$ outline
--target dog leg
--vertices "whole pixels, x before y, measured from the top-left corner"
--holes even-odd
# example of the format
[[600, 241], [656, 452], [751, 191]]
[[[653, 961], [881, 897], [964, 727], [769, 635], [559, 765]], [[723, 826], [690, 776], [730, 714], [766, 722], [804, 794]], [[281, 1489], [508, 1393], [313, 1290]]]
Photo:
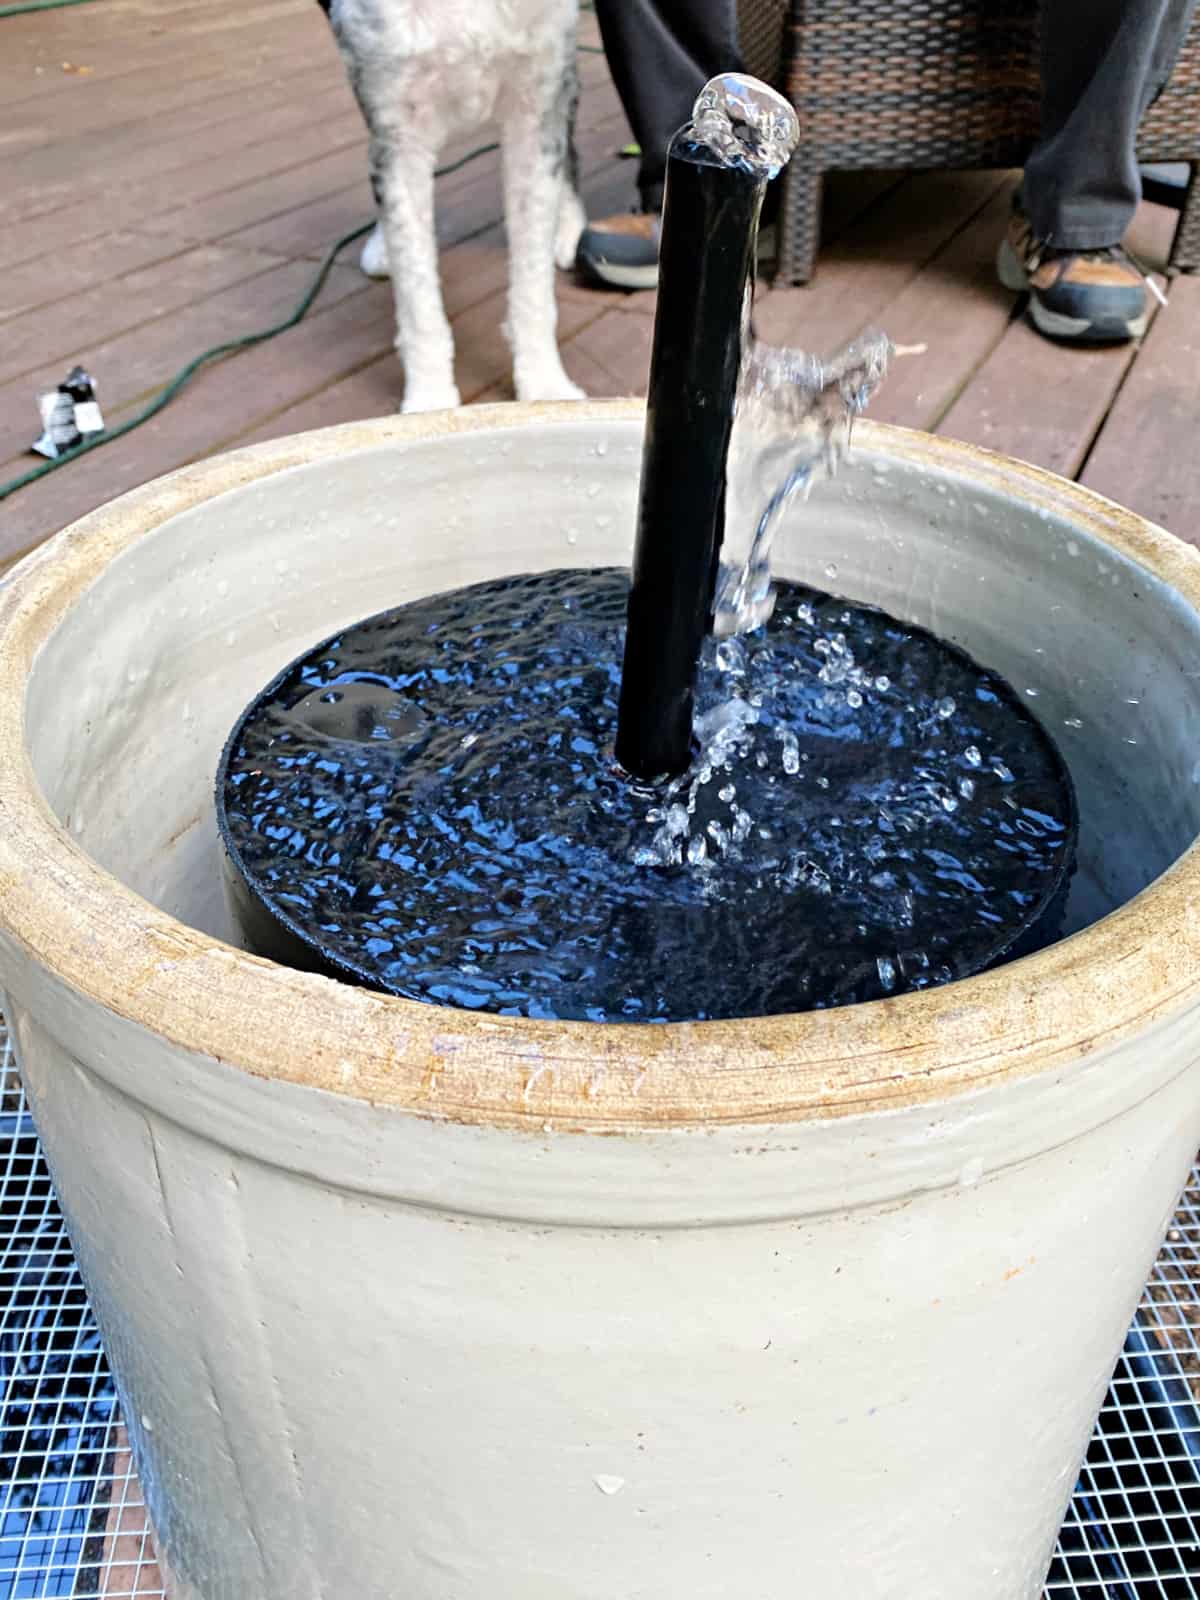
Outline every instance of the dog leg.
[[579, 195], [579, 163], [575, 136], [578, 99], [578, 77], [573, 64], [568, 70], [574, 85], [566, 90], [569, 103], [563, 179], [560, 192], [555, 251], [556, 264], [566, 272], [575, 267], [579, 241], [587, 222], [586, 213]]
[[510, 275], [508, 330], [514, 358], [514, 380], [518, 400], [583, 399], [583, 392], [568, 378], [562, 366], [556, 341], [555, 250], [559, 224], [567, 126], [562, 83], [550, 82], [539, 97], [530, 84], [520, 84], [503, 110], [501, 136]]
[[404, 413], [451, 408], [461, 404], [453, 372], [453, 340], [442, 302], [434, 221], [434, 154], [413, 143], [396, 144], [372, 152], [372, 171], [378, 174], [381, 192], [381, 224], [393, 283], [397, 325], [396, 346], [403, 360], [405, 372]]

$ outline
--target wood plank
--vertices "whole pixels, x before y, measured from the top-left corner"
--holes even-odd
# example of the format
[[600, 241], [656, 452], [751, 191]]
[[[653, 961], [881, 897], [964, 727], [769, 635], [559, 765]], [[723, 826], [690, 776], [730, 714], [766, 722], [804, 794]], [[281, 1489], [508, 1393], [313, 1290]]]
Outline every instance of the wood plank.
[[1200, 498], [1196, 452], [1197, 376], [1200, 371], [1200, 277], [1180, 277], [1170, 283], [1167, 307], [1158, 314], [1104, 424], [1081, 476], [1082, 482], [1195, 544], [1200, 544]]
[[590, 395], [642, 396], [646, 393], [653, 325], [652, 319], [636, 311], [619, 307], [608, 307], [601, 310], [599, 315], [565, 343], [563, 352], [566, 369]]
[[756, 303], [755, 320], [758, 335], [772, 343], [829, 353], [873, 325], [886, 320], [886, 312], [956, 233], [988, 204], [1004, 180], [996, 173], [939, 173], [911, 178], [873, 205], [823, 252], [814, 281], [804, 289], [773, 289]]
[[110, 95], [135, 93], [133, 82], [169, 65], [179, 69], [182, 63], [202, 69], [224, 62], [228, 66], [259, 66], [269, 59], [299, 58], [323, 35], [328, 46], [328, 31], [316, 7], [299, 0], [280, 0], [271, 7], [207, 8], [208, 26], [202, 30], [173, 18], [169, 27], [146, 27], [144, 17], [130, 21], [115, 35], [104, 38], [104, 14], [32, 14], [5, 21], [5, 58], [14, 82], [4, 101], [4, 119], [23, 108], [36, 116], [72, 104], [71, 85], [78, 86], [82, 98], [96, 103]]
[[[111, 121], [103, 127], [80, 133], [58, 130], [53, 140], [11, 154], [9, 173], [36, 194], [39, 187], [68, 182], [87, 170], [127, 169], [128, 162], [161, 160], [160, 171], [205, 152], [195, 145], [200, 137], [235, 137], [238, 124], [262, 122], [272, 132], [311, 120], [310, 97], [323, 103], [327, 95], [345, 95], [347, 105], [353, 102], [344, 76], [325, 61], [279, 79], [256, 82], [250, 97], [244, 87], [230, 89], [227, 84], [211, 97], [175, 107], [168, 121], [158, 114], [139, 116], [135, 103], [113, 108]], [[270, 126], [272, 117], [280, 119], [277, 126]]]
[[[1040, 336], [1025, 318], [1014, 321], [940, 422], [937, 431], [1017, 457], [1069, 477], [1079, 469], [1137, 350], [1134, 344], [1090, 348], [1064, 346]], [[1129, 245], [1149, 264], [1164, 259], [1177, 217], [1161, 206], [1142, 205], [1129, 234]], [[1152, 315], [1157, 304], [1151, 297]]]
[[[326, 135], [326, 151], [359, 131], [357, 108], [345, 82], [328, 85], [324, 73], [313, 76], [311, 102], [294, 89], [283, 103], [247, 106], [243, 95], [234, 102], [242, 114], [220, 119], [209, 112], [198, 127], [157, 129], [152, 137], [141, 124], [126, 124], [106, 138], [88, 137], [93, 147], [80, 153], [71, 139], [43, 148], [56, 156], [53, 162], [35, 159], [44, 151], [33, 151], [13, 163], [9, 188], [0, 201], [0, 226], [8, 226], [69, 206], [96, 208], [135, 182], [142, 186], [176, 173], [174, 185], [140, 196], [142, 210], [174, 199], [181, 184], [187, 185], [187, 170], [209, 164], [221, 161], [239, 175], [253, 176], [290, 164], [286, 158], [306, 159], [306, 141], [316, 138], [316, 128]], [[291, 140], [290, 152], [281, 141]]]
[[[8, 269], [3, 275], [0, 305], [0, 326], [8, 319], [25, 316], [43, 305], [87, 292], [94, 285], [175, 257], [191, 247], [166, 237], [124, 230], [82, 241], [68, 252], [51, 252]], [[7, 339], [7, 331], [0, 327], [0, 345]]]
[[871, 407], [871, 418], [932, 430], [1007, 330], [1014, 314], [1012, 296], [999, 285], [995, 270], [996, 249], [1007, 227], [1011, 204], [1008, 189], [1003, 189], [932, 257], [923, 270], [881, 313], [881, 325], [893, 342], [912, 353], [894, 358], [887, 379]]
[[[123, 408], [154, 392], [188, 361], [210, 346], [262, 328], [286, 316], [311, 281], [314, 270], [309, 262], [282, 262], [165, 318], [111, 339], [85, 342], [76, 348], [71, 359], [81, 361], [93, 375], [108, 421], [118, 420]], [[24, 453], [37, 431], [36, 395], [57, 385], [63, 375], [61, 360], [40, 360], [32, 372], [0, 386], [0, 463]], [[322, 293], [322, 306], [366, 292], [366, 280], [352, 267], [335, 267]], [[380, 304], [387, 304], [387, 290], [381, 291]], [[4, 506], [6, 520], [15, 501]]]
[[93, 286], [14, 320], [5, 330], [0, 345], [0, 383], [55, 363], [67, 369], [83, 348], [97, 346], [279, 265], [278, 258], [204, 243], [164, 261]]

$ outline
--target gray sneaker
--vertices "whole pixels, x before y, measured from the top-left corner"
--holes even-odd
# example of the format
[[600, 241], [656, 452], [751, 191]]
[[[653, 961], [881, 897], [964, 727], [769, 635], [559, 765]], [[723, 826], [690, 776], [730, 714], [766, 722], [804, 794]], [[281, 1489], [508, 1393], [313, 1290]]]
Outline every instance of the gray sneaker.
[[1008, 232], [999, 249], [997, 267], [1001, 284], [1013, 292], [1029, 291], [1029, 314], [1038, 331], [1054, 339], [1080, 343], [1120, 342], [1140, 337], [1145, 331], [1148, 319], [1145, 275], [1120, 246], [1090, 251], [1052, 250], [1038, 243], [1020, 207], [1015, 205]]
[[652, 289], [657, 286], [660, 221], [658, 214], [631, 212], [589, 223], [581, 236], [577, 254], [577, 264], [585, 276], [601, 285], [629, 290]]

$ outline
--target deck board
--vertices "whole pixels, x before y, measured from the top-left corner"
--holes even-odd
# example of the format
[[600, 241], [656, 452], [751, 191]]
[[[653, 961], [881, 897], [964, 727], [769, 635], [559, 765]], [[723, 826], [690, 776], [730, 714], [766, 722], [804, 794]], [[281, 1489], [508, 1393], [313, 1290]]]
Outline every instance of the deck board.
[[[371, 216], [362, 130], [327, 24], [310, 0], [266, 0], [220, 9], [203, 0], [107, 0], [6, 21], [0, 76], [0, 149], [7, 166], [0, 212], [0, 472], [6, 478], [34, 463], [25, 450], [37, 429], [36, 394], [79, 359], [93, 371], [109, 418], [122, 419], [207, 343], [252, 331], [287, 315], [328, 245]], [[1182, 281], [1142, 351], [1065, 352], [1038, 339], [993, 277], [992, 260], [1011, 184], [1005, 173], [835, 176], [827, 186], [825, 243], [812, 287], [763, 291], [756, 318], [763, 336], [826, 349], [876, 323], [904, 347], [874, 414], [1005, 449], [1086, 480], [1160, 519], [1185, 520], [1195, 472], [1183, 440], [1191, 421], [1187, 375], [1200, 335], [1200, 293]], [[106, 496], [226, 444], [393, 409], [402, 390], [388, 287], [363, 281], [347, 249], [304, 328], [215, 366], [152, 424], [12, 497], [0, 515], [0, 566]], [[512, 394], [503, 329], [506, 267], [498, 159], [490, 155], [439, 182], [438, 223], [446, 301], [456, 331], [459, 383], [467, 399], [499, 399]], [[654, 295], [602, 293], [559, 275], [560, 335], [566, 367], [593, 395], [645, 392]], [[581, 54], [582, 96], [579, 135], [586, 201], [593, 216], [632, 204], [636, 165], [616, 158], [629, 135], [602, 54]], [[1141, 252], [1161, 262], [1175, 218], [1149, 206], [1138, 221]], [[1160, 423], [1151, 440], [1136, 437], [1146, 416]], [[597, 43], [594, 18], [584, 17], [584, 39]]]

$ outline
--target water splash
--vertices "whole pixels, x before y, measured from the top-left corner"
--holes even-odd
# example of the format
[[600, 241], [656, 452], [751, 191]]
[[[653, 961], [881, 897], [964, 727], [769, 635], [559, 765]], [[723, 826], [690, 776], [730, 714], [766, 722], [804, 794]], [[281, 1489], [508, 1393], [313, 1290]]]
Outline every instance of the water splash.
[[724, 165], [743, 168], [774, 179], [790, 159], [799, 138], [799, 124], [794, 108], [782, 95], [752, 77], [739, 73], [726, 73], [707, 82], [694, 103], [689, 136], [712, 152]]
[[[782, 512], [797, 496], [807, 496], [814, 483], [834, 475], [849, 448], [853, 419], [862, 413], [885, 374], [893, 345], [883, 333], [872, 331], [852, 343], [827, 362], [799, 350], [773, 347], [754, 339], [747, 326], [745, 349], [727, 468], [726, 535], [714, 606], [713, 632], [720, 638], [748, 632], [768, 621], [774, 606], [770, 552]], [[748, 553], [739, 558], [736, 547], [748, 530], [752, 530]]]

